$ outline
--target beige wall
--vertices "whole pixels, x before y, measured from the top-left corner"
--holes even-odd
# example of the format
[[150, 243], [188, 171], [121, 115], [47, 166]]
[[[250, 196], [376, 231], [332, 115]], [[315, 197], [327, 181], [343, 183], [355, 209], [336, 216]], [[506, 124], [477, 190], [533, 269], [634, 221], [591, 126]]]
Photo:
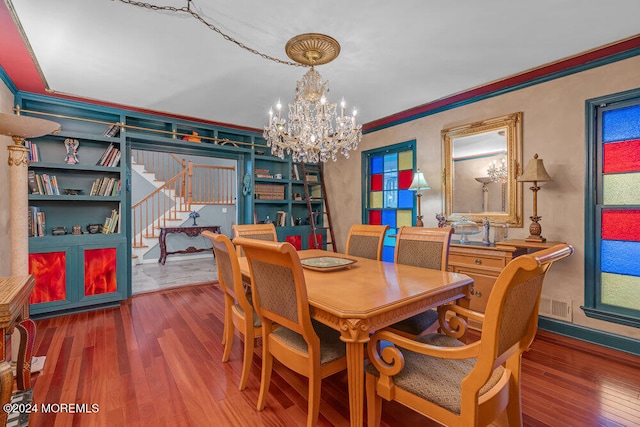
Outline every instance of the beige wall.
[[[2, 185], [2, 191], [0, 191], [0, 273], [0, 277], [5, 277], [11, 275], [11, 265], [10, 258], [11, 254], [10, 237], [10, 194], [9, 190], [10, 176], [10, 170], [7, 163], [8, 151], [5, 147], [14, 143], [10, 137], [0, 135], [0, 167], [0, 185]], [[11, 109], [13, 105], [14, 97], [12, 93], [0, 79], [0, 111], [4, 113], [11, 113]]]
[[[422, 204], [425, 226], [436, 226], [435, 212], [442, 212], [442, 198], [441, 177], [442, 169], [440, 133], [441, 129], [521, 111], [523, 112], [523, 159], [525, 164], [536, 152], [544, 161], [545, 167], [555, 181], [543, 184], [538, 196], [538, 214], [542, 216], [543, 235], [549, 240], [565, 241], [574, 245], [576, 252], [572, 257], [553, 266], [546, 280], [543, 295], [553, 298], [571, 299], [573, 303], [573, 323], [640, 339], [640, 329], [587, 318], [580, 308], [584, 301], [584, 204], [585, 182], [585, 100], [596, 97], [640, 87], [640, 56], [629, 59], [551, 81], [395, 126], [365, 135], [359, 149], [348, 159], [341, 158], [335, 163], [328, 163], [326, 176], [330, 203], [339, 250], [343, 251], [348, 230], [352, 224], [361, 222], [361, 151], [415, 139], [417, 143], [417, 165], [423, 172], [432, 189], [423, 193]], [[532, 213], [532, 192], [525, 187], [523, 212], [525, 228], [510, 229], [510, 238], [523, 238], [528, 236], [528, 218]]]

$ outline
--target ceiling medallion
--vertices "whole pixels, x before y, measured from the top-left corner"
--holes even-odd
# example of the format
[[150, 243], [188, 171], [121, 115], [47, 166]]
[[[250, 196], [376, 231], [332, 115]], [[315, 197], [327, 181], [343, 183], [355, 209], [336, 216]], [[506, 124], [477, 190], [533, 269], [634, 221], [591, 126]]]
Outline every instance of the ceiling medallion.
[[310, 33], [297, 36], [288, 41], [285, 48], [287, 54], [292, 60], [312, 68], [297, 83], [294, 103], [289, 105], [288, 120], [282, 117], [282, 106], [279, 100], [276, 106], [276, 112], [270, 111], [269, 125], [265, 126], [263, 134], [272, 153], [281, 158], [290, 154], [295, 162], [317, 163], [319, 161], [337, 160], [337, 153], [341, 153], [348, 159], [350, 150], [355, 150], [362, 137], [361, 125], [356, 123], [356, 112], [355, 108], [351, 116], [345, 116], [345, 101], [341, 102], [339, 115], [337, 109], [337, 104], [330, 103], [326, 97], [329, 92], [328, 81], [324, 81], [313, 66], [329, 63], [340, 54], [340, 44], [334, 39], [324, 34]]

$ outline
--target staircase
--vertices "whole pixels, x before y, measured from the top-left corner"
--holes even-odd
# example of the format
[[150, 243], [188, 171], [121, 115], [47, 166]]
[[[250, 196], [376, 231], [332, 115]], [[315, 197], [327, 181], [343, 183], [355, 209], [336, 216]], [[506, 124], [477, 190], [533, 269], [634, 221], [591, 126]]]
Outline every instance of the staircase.
[[189, 219], [190, 212], [199, 210], [207, 205], [234, 205], [233, 185], [236, 175], [234, 167], [216, 166], [196, 164], [168, 153], [132, 150], [131, 171], [137, 173], [153, 185], [155, 189], [133, 205], [131, 214], [133, 234], [132, 251], [135, 263], [141, 263], [145, 253], [158, 245], [160, 227], [180, 225]]

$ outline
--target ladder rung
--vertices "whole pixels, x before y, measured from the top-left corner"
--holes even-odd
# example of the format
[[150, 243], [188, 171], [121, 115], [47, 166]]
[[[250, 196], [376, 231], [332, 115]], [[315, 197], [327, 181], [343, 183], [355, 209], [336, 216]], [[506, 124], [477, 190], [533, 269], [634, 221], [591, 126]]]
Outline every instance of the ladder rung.
[[312, 201], [315, 200], [319, 200], [324, 201], [325, 199], [325, 197], [310, 197], [308, 198]]
[[312, 213], [314, 214], [325, 215], [328, 213], [325, 211], [313, 211]]

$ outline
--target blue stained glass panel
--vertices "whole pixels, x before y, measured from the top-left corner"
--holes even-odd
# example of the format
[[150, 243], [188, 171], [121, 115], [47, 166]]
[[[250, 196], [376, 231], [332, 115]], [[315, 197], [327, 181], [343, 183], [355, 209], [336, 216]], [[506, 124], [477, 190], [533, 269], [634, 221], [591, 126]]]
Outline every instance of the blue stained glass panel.
[[371, 157], [370, 162], [371, 174], [375, 174], [382, 173], [383, 171], [383, 157], [381, 156]]
[[389, 225], [391, 229], [396, 227], [396, 211], [394, 210], [383, 210], [382, 213], [382, 224], [385, 225]]
[[388, 154], [384, 155], [384, 170], [385, 172], [390, 171], [397, 171], [398, 169], [398, 154], [396, 153], [390, 153], [392, 154]]
[[391, 262], [395, 261], [394, 260], [394, 247], [386, 246], [383, 247], [382, 256], [382, 261]]
[[639, 138], [640, 136], [640, 104], [628, 107], [622, 108], [603, 112], [602, 118], [603, 136], [603, 142], [616, 141]]
[[640, 263], [636, 260], [640, 259], [640, 242], [623, 241], [601, 240], [601, 271], [611, 273], [615, 273], [625, 275], [640, 276]]
[[409, 209], [413, 208], [414, 204], [415, 192], [411, 190], [400, 190], [398, 193], [398, 208], [409, 208]]
[[391, 236], [395, 236], [397, 233], [397, 228], [389, 228], [384, 238], [383, 245], [386, 246], [394, 247], [396, 242], [396, 237], [389, 237]]

